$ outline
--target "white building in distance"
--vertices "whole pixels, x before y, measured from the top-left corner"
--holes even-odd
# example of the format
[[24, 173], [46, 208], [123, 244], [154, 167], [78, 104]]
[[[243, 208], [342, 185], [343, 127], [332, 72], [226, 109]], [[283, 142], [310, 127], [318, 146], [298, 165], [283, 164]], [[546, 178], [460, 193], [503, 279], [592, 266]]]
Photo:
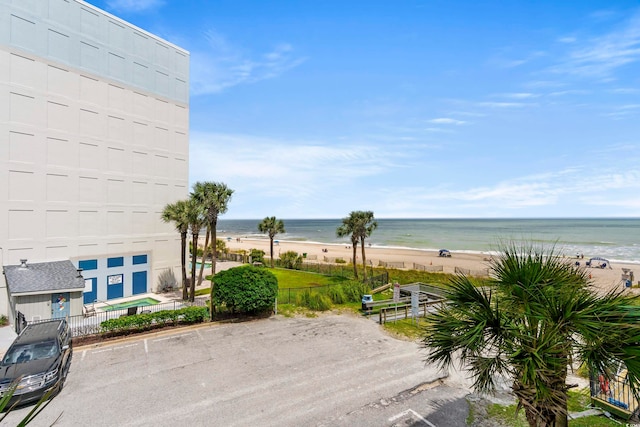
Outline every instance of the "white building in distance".
[[[162, 222], [161, 213], [166, 204], [188, 197], [189, 52], [80, 0], [0, 0], [0, 254], [2, 267], [69, 261], [83, 273], [84, 289], [77, 292], [78, 284], [57, 290], [30, 285], [27, 289], [13, 289], [4, 274], [0, 280], [0, 313], [11, 318], [20, 310], [28, 321], [44, 317], [49, 310], [52, 317], [80, 314], [84, 304], [154, 291], [158, 274], [170, 267], [180, 277], [180, 239], [173, 226]], [[19, 299], [13, 298], [12, 293], [21, 294]]]

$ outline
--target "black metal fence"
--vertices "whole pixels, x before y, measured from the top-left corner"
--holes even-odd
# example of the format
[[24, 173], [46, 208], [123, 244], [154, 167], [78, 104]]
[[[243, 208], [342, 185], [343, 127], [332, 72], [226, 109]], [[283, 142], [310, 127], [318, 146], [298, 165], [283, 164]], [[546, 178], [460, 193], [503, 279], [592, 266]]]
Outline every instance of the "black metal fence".
[[[350, 278], [354, 278], [353, 267], [341, 264], [324, 264], [318, 263], [302, 262], [297, 270], [316, 273], [324, 275], [332, 276], [336, 276]], [[279, 260], [275, 260], [275, 266], [282, 268], [286, 268]]]
[[[71, 331], [73, 337], [78, 337], [97, 334], [101, 333], [101, 323], [107, 320], [133, 314], [129, 308], [106, 311], [96, 310], [90, 314], [72, 316], [68, 316], [66, 319], [70, 327]], [[146, 313], [151, 313], [166, 310], [178, 310], [184, 307], [191, 306], [207, 306], [207, 298], [196, 298], [194, 302], [182, 301], [175, 301], [145, 306], [137, 306], [135, 314]], [[47, 320], [27, 321], [26, 324], [34, 324], [49, 321], [52, 319]], [[108, 309], [108, 306], [104, 309]]]
[[316, 286], [305, 287], [295, 288], [283, 288], [278, 290], [278, 298], [277, 300], [278, 304], [295, 304], [297, 300], [297, 295], [310, 291], [318, 291], [323, 292], [328, 290], [332, 286], [340, 286], [338, 285], [320, 285]]
[[365, 283], [367, 283], [371, 289], [374, 289], [389, 283], [389, 274], [386, 270], [383, 273], [375, 276], [369, 277], [366, 279]]

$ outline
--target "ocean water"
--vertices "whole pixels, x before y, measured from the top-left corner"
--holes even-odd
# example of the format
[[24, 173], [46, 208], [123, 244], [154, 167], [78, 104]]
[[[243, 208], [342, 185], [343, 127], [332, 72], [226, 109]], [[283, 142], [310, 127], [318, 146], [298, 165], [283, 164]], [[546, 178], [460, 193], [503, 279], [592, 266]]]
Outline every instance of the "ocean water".
[[[374, 246], [436, 250], [444, 248], [454, 251], [485, 253], [498, 251], [502, 242], [529, 242], [549, 248], [555, 246], [555, 251], [570, 256], [583, 253], [585, 258], [603, 257], [613, 261], [636, 263], [640, 264], [640, 218], [627, 218], [599, 219], [377, 219], [378, 226], [367, 242]], [[286, 233], [276, 235], [277, 240], [315, 242], [329, 245], [349, 243], [349, 238], [336, 238], [336, 230], [342, 219], [283, 219]], [[218, 233], [226, 236], [256, 238], [268, 238], [258, 232], [257, 226], [260, 220], [233, 220], [219, 219], [218, 224]]]

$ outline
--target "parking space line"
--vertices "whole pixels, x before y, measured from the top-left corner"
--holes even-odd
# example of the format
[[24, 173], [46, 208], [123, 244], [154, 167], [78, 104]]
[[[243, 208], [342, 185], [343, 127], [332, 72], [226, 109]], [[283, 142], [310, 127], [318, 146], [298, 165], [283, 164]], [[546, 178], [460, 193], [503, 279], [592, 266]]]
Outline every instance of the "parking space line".
[[144, 345], [145, 353], [149, 354], [148, 353], [148, 340], [146, 339], [144, 339]]
[[95, 354], [97, 353], [101, 353], [104, 352], [117, 350], [126, 348], [133, 347], [138, 345], [138, 343], [135, 343], [126, 345], [122, 346], [119, 346], [109, 347], [102, 350], [97, 350], [91, 352]]
[[430, 427], [437, 427], [437, 426], [427, 420], [415, 411], [411, 409], [408, 409], [396, 415], [389, 418], [388, 420], [389, 422], [393, 422], [397, 420], [398, 419], [410, 414], [417, 418], [418, 420], [422, 422], [426, 425]]
[[87, 351], [85, 350], [82, 351], [81, 361], [84, 361]]
[[193, 333], [185, 333], [187, 334], [174, 335], [162, 338], [160, 338], [152, 340], [153, 342], [157, 342], [169, 340], [181, 337], [184, 337], [193, 335]]

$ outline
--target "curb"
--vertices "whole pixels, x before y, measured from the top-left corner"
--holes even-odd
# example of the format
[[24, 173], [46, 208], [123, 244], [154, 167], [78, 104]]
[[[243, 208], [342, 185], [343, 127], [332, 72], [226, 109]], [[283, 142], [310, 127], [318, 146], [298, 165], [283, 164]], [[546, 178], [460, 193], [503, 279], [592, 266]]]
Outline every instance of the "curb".
[[189, 325], [171, 329], [154, 332], [145, 332], [101, 342], [73, 347], [74, 351], [82, 351], [112, 346], [133, 341], [137, 341], [142, 339], [162, 337], [165, 336], [180, 333], [187, 331], [219, 326], [226, 323], [234, 323], [234, 319], [228, 319], [223, 321], [205, 322], [193, 325]]

